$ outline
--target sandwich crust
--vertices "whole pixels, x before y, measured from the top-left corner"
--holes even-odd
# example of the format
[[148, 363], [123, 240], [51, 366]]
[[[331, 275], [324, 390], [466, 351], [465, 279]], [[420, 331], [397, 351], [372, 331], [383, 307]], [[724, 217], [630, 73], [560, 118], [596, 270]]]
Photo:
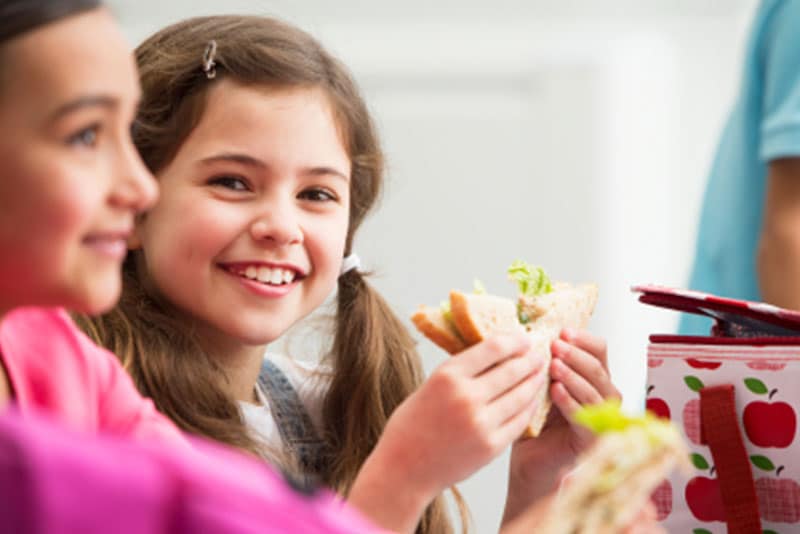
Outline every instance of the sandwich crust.
[[422, 305], [411, 317], [411, 321], [420, 332], [437, 345], [452, 355], [456, 354], [464, 350], [467, 346], [451, 322], [446, 319], [441, 309]]
[[455, 290], [450, 292], [450, 304], [453, 321], [456, 328], [468, 345], [472, 345], [482, 341], [492, 334], [506, 332], [522, 331], [523, 329], [518, 320], [517, 310], [513, 301], [506, 298], [483, 294], [465, 294]]

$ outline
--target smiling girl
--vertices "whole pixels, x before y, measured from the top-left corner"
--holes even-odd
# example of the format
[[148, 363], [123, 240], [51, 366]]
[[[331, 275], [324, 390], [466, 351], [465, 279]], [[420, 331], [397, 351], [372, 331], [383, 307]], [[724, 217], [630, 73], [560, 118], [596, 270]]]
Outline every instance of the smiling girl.
[[[478, 345], [440, 366], [425, 382], [410, 333], [352, 263], [354, 235], [379, 196], [383, 181], [383, 162], [377, 135], [364, 101], [346, 69], [310, 36], [276, 20], [257, 17], [223, 16], [189, 19], [158, 32], [136, 50], [144, 94], [134, 129], [134, 142], [161, 185], [161, 199], [138, 223], [124, 267], [125, 279], [122, 301], [113, 313], [83, 325], [94, 337], [119, 355], [141, 391], [182, 428], [250, 451], [319, 478], [383, 526], [399, 531], [448, 532], [452, 530], [440, 493], [482, 467], [518, 437], [532, 415], [534, 394], [546, 382], [541, 355], [530, 353], [526, 336], [502, 336]], [[320, 367], [306, 367], [278, 354], [264, 358], [267, 345], [322, 304], [335, 291], [336, 316], [330, 351]], [[616, 394], [603, 365], [596, 364], [578, 386], [582, 399]], [[555, 474], [516, 491], [515, 511], [552, 489]], [[554, 472], [571, 459], [576, 440], [565, 422], [547, 447], [568, 449], [553, 465]], [[577, 342], [575, 359], [596, 361], [587, 346], [604, 359], [604, 347]], [[558, 406], [578, 405], [566, 389], [554, 397]], [[537, 477], [523, 477], [526, 486]]]
[[[2, 89], [0, 93], [0, 158], [3, 162], [0, 183], [0, 355], [0, 405], [12, 400], [22, 413], [46, 412], [51, 417], [79, 430], [134, 435], [158, 435], [169, 441], [182, 441], [173, 425], [154, 410], [151, 401], [141, 398], [127, 375], [106, 352], [92, 345], [74, 326], [59, 306], [95, 314], [112, 308], [122, 288], [119, 271], [136, 213], [154, 203], [157, 186], [131, 144], [129, 130], [140, 93], [135, 66], [128, 56], [126, 44], [108, 12], [92, 1], [72, 1], [47, 5], [10, 3], [2, 20]], [[82, 38], [89, 31], [106, 44], [98, 48]]]

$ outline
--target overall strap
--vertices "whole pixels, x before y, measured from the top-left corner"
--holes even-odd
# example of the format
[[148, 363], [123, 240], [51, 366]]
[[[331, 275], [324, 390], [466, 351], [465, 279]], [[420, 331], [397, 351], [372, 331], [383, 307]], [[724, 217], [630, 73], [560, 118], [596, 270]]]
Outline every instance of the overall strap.
[[283, 371], [266, 357], [263, 361], [258, 381], [266, 396], [275, 421], [282, 439], [296, 457], [302, 467], [314, 473], [318, 473], [325, 454], [325, 444], [319, 437], [314, 427], [311, 419], [297, 392], [291, 384]]

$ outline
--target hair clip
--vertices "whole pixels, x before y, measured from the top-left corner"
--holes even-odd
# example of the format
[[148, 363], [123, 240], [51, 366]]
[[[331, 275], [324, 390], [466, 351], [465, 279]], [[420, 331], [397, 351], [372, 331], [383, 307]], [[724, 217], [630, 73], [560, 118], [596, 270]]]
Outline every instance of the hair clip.
[[203, 56], [202, 68], [208, 79], [214, 79], [216, 75], [216, 66], [215, 57], [217, 49], [217, 44], [215, 40], [211, 40], [206, 47]]

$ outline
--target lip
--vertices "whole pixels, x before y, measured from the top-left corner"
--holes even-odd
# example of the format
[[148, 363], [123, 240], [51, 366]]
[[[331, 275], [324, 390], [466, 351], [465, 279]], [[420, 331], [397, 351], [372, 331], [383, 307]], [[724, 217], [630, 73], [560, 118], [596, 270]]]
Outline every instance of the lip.
[[[283, 297], [290, 293], [299, 283], [303, 279], [299, 275], [294, 281], [288, 284], [276, 285], [269, 285], [241, 276], [230, 270], [224, 266], [220, 265], [220, 268], [223, 273], [235, 279], [238, 283], [251, 293], [261, 297], [270, 298], [278, 298]], [[266, 266], [271, 266], [277, 264], [262, 264]], [[255, 263], [248, 263], [245, 265], [255, 265]], [[291, 267], [282, 267], [287, 269]]]
[[127, 241], [131, 234], [131, 230], [118, 230], [120, 231], [98, 232], [90, 234], [83, 238], [82, 244], [101, 256], [111, 259], [120, 261], [125, 258], [127, 251]]

